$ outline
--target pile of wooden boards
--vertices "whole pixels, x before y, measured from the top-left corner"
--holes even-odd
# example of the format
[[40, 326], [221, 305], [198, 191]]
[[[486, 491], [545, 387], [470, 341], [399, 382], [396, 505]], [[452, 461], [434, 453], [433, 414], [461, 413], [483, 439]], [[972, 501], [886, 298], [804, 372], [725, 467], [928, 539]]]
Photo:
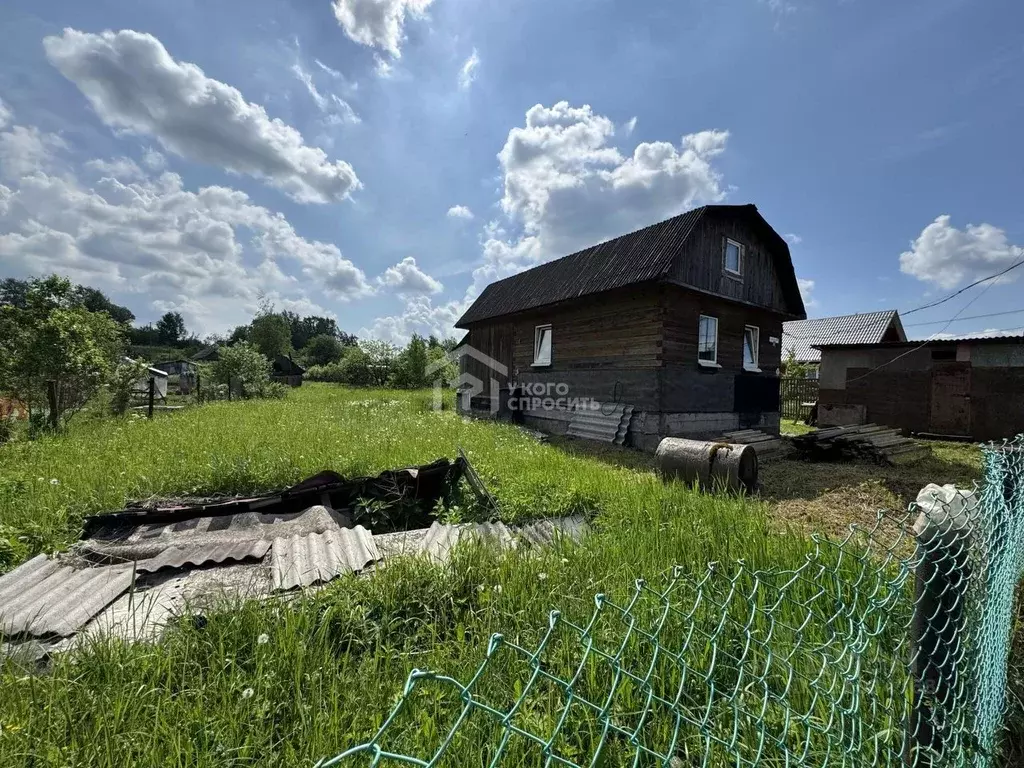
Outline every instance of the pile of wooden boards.
[[759, 460], [777, 456], [784, 450], [784, 443], [780, 436], [753, 429], [748, 429], [724, 433], [716, 442], [745, 445], [753, 447]]
[[803, 457], [813, 460], [863, 460], [889, 465], [912, 463], [930, 454], [930, 448], [902, 435], [900, 430], [873, 424], [823, 428], [791, 438], [791, 444]]

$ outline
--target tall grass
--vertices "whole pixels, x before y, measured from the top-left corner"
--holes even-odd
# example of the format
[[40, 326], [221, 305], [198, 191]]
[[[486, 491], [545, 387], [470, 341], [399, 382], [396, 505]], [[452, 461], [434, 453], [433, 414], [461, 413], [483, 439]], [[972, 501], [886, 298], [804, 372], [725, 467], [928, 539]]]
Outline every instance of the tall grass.
[[[443, 567], [414, 559], [393, 561], [369, 578], [342, 578], [322, 591], [293, 601], [225, 606], [199, 621], [185, 621], [156, 646], [100, 641], [55, 659], [47, 675], [30, 674], [9, 660], [0, 670], [0, 765], [303, 766], [371, 737], [384, 720], [411, 668], [439, 670], [466, 682], [480, 665], [487, 638], [496, 631], [526, 649], [540, 640], [555, 606], [574, 622], [586, 623], [598, 592], [625, 603], [637, 577], [661, 584], [674, 565], [695, 581], [717, 560], [727, 574], [742, 558], [745, 576], [708, 583], [709, 602], [665, 628], [663, 642], [679, 652], [686, 644], [699, 675], [688, 682], [694, 717], [702, 716], [710, 690], [738, 692], [738, 705], [712, 701], [716, 732], [753, 754], [767, 748], [781, 765], [781, 746], [808, 751], [806, 764], [820, 764], [836, 746], [827, 726], [831, 704], [822, 691], [844, 692], [846, 704], [864, 715], [878, 745], [900, 734], [898, 696], [906, 680], [901, 630], [906, 617], [892, 610], [858, 658], [860, 675], [852, 679], [834, 641], [845, 625], [826, 598], [843, 590], [842, 579], [829, 573], [800, 577], [789, 588], [791, 597], [770, 617], [764, 610], [778, 593], [770, 583], [754, 595], [749, 573], [759, 568], [799, 569], [816, 545], [800, 536], [774, 534], [761, 503], [699, 494], [676, 484], [663, 485], [652, 473], [617, 467], [537, 443], [512, 426], [468, 421], [451, 412], [431, 412], [428, 393], [354, 391], [308, 384], [285, 401], [214, 404], [154, 420], [82, 424], [69, 435], [0, 448], [0, 518], [15, 560], [75, 537], [82, 514], [122, 506], [129, 498], [259, 491], [286, 485], [324, 468], [355, 476], [452, 455], [462, 446], [512, 518], [595, 511], [594, 532], [577, 545], [564, 544], [538, 552], [465, 550]], [[429, 758], [461, 706], [451, 688], [419, 688], [391, 747]], [[481, 764], [493, 722], [465, 731], [444, 764]], [[521, 714], [537, 732], [551, 732], [565, 702], [552, 688]], [[796, 724], [776, 704], [760, 710], [752, 669], [778, 691], [791, 684], [792, 705], [807, 716]], [[492, 695], [507, 698], [522, 690], [522, 668], [511, 661], [495, 667]], [[582, 759], [596, 742], [593, 722], [579, 722], [559, 748]], [[564, 675], [577, 661], [578, 643], [554, 645], [549, 668]], [[708, 755], [697, 727], [684, 727], [682, 755]], [[626, 690], [617, 704], [625, 717], [638, 712], [638, 692]], [[661, 712], [650, 723], [650, 739], [665, 739], [669, 722]], [[593, 694], [608, 682], [606, 671], [594, 670], [582, 683]], [[611, 745], [604, 764], [615, 765], [630, 751], [621, 743]], [[544, 761], [517, 748], [515, 764], [534, 765]], [[711, 764], [736, 764], [720, 748]], [[622, 627], [614, 625], [601, 638], [612, 643]], [[818, 619], [803, 627], [809, 609]]]

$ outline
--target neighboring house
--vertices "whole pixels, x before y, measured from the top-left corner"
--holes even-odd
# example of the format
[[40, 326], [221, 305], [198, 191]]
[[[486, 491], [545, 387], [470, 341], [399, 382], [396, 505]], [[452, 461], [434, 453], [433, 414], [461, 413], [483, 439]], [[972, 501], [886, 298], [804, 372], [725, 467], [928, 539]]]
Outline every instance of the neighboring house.
[[823, 425], [842, 423], [877, 423], [917, 433], [967, 437], [977, 440], [1001, 439], [1024, 431], [1024, 336], [1006, 337], [973, 337], [874, 344], [847, 344], [821, 345], [821, 370], [818, 420]]
[[194, 363], [210, 363], [219, 360], [219, 345], [211, 345], [199, 351], [191, 358]]
[[796, 362], [807, 366], [807, 378], [817, 378], [821, 353], [816, 345], [827, 344], [874, 344], [884, 342], [906, 341], [906, 336], [897, 310], [885, 310], [867, 313], [785, 322], [783, 332], [782, 355], [783, 369], [792, 349]]
[[806, 317], [787, 244], [752, 205], [708, 205], [488, 285], [455, 326], [469, 331], [468, 344], [458, 349], [462, 382], [474, 386], [473, 408], [487, 408], [496, 389], [536, 395], [542, 386], [550, 397], [565, 400], [523, 411], [524, 420], [547, 431], [562, 432], [573, 415], [573, 399], [591, 398], [604, 404], [628, 404], [635, 408], [629, 430], [633, 444], [650, 450], [665, 435], [714, 435], [744, 426], [779, 431], [779, 368], [783, 320]]
[[284, 355], [278, 355], [273, 362], [271, 380], [286, 384], [293, 387], [301, 386], [305, 368], [297, 363], [289, 357]]
[[179, 360], [171, 360], [154, 363], [154, 366], [165, 372], [170, 376], [177, 376], [193, 374], [196, 368], [196, 363], [190, 360], [183, 359]]
[[[168, 384], [168, 375], [166, 371], [153, 367], [147, 367], [147, 371], [134, 382], [132, 386], [132, 392], [136, 395], [148, 396], [150, 378], [154, 383], [154, 395], [155, 399], [165, 400], [167, 396]], [[130, 363], [136, 362], [130, 358], [125, 357], [124, 361]]]

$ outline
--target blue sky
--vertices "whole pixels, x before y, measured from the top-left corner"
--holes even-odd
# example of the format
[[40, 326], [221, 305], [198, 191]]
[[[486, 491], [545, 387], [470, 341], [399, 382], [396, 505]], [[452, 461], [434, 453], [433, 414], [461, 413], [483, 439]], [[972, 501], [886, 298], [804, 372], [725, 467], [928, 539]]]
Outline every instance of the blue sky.
[[[812, 316], [915, 307], [1024, 258], [1024, 158], [1019, 139], [1024, 111], [1024, 10], [1011, 2], [824, 0], [707, 0], [665, 3], [429, 0], [257, 0], [214, 3], [8, 0], [0, 13], [0, 273], [18, 276], [56, 271], [105, 290], [145, 322], [176, 309], [199, 334], [222, 332], [249, 318], [263, 295], [282, 308], [334, 316], [350, 332], [402, 341], [412, 333], [443, 333], [489, 281], [706, 202], [756, 203], [771, 224], [788, 238]], [[910, 324], [1024, 309], [1019, 282], [1007, 280], [905, 319]], [[911, 336], [1024, 328], [1024, 312], [907, 328]]]

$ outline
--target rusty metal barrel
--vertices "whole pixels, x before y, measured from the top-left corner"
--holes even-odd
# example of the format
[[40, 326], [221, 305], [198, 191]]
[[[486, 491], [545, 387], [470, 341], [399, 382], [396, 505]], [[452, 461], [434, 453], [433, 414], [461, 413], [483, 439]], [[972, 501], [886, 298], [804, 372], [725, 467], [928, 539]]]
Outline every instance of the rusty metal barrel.
[[751, 446], [716, 442], [701, 441], [668, 437], [661, 441], [656, 452], [660, 474], [664, 480], [676, 479], [689, 484], [695, 484], [703, 490], [726, 490], [734, 492], [752, 492], [756, 489], [758, 474], [758, 462], [755, 450]]

